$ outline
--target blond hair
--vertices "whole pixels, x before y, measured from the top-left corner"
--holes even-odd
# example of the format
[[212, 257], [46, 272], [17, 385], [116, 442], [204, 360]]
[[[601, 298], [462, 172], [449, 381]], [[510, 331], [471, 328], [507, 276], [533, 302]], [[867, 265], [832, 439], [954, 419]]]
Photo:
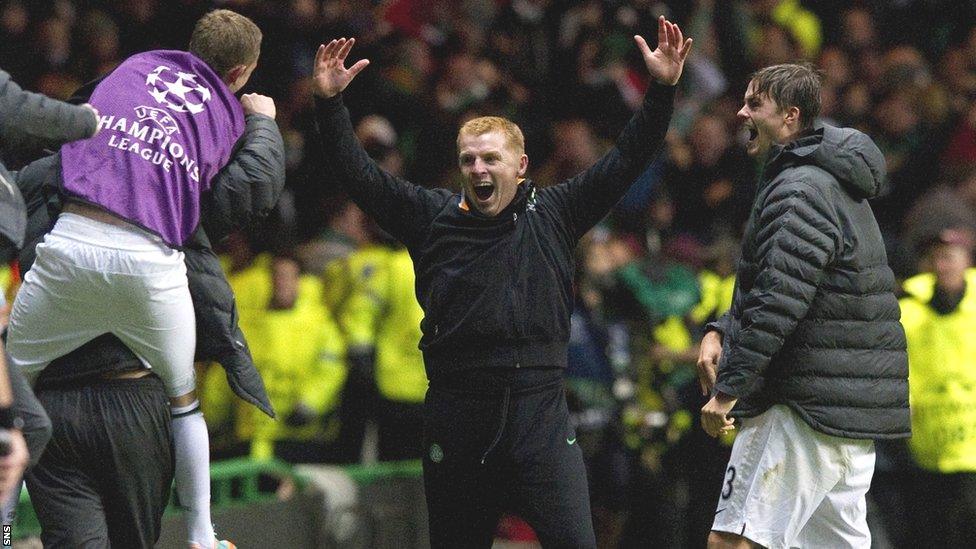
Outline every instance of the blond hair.
[[462, 125], [458, 132], [458, 147], [460, 150], [460, 138], [464, 135], [473, 135], [477, 136], [494, 131], [501, 131], [506, 138], [507, 144], [514, 149], [517, 154], [522, 155], [525, 149], [524, 136], [521, 130], [516, 124], [509, 120], [504, 118], [492, 116], [485, 116], [472, 119]]
[[208, 64], [222, 78], [226, 76], [230, 70], [239, 65], [250, 65], [256, 62], [259, 56], [262, 33], [252, 20], [228, 9], [217, 9], [206, 14], [198, 20], [193, 30], [188, 49], [192, 53]]

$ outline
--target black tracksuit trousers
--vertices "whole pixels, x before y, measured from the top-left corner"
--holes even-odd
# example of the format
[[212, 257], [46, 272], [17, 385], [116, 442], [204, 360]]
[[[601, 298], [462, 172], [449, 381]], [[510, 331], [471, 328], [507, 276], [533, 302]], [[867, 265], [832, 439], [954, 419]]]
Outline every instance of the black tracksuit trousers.
[[33, 504], [42, 528], [41, 538], [45, 547], [67, 547], [92, 549], [117, 548], [152, 548], [159, 537], [162, 516], [168, 501], [174, 470], [169, 402], [162, 381], [154, 375], [137, 379], [96, 380], [91, 383], [38, 391], [38, 398], [50, 416], [53, 426], [53, 436], [38, 464], [27, 472], [26, 478]]
[[491, 546], [496, 525], [503, 511], [514, 513], [531, 525], [545, 548], [595, 548], [585, 467], [574, 429], [570, 424], [560, 369], [495, 372], [467, 372], [448, 381], [432, 380], [425, 402], [425, 452], [423, 464], [432, 548], [474, 548]]

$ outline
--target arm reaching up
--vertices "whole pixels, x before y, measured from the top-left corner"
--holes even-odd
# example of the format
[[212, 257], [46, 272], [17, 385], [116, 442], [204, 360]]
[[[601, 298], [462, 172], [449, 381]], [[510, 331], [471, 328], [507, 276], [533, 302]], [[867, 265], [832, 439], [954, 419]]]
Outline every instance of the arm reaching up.
[[610, 211], [660, 151], [671, 119], [674, 96], [674, 85], [680, 77], [684, 63], [691, 49], [692, 40], [684, 38], [679, 27], [669, 22], [662, 16], [658, 21], [658, 45], [654, 52], [650, 50], [645, 40], [639, 36], [634, 37], [649, 73], [655, 79], [647, 91], [642, 105], [619, 135], [615, 146], [591, 167], [563, 183], [543, 190], [563, 214], [573, 238], [578, 239]]
[[313, 72], [313, 91], [316, 96], [317, 126], [321, 137], [322, 154], [333, 175], [326, 183], [337, 183], [362, 210], [372, 217], [384, 230], [409, 247], [422, 234], [437, 210], [442, 207], [450, 195], [449, 191], [432, 191], [424, 189], [383, 171], [365, 152], [355, 135], [348, 111], [343, 104], [341, 93], [358, 73], [368, 65], [368, 60], [360, 60], [346, 70], [345, 60], [356, 40], [343, 38], [318, 47]]
[[330, 98], [342, 92], [355, 77], [369, 64], [369, 60], [365, 59], [359, 61], [349, 68], [345, 68], [345, 60], [355, 42], [354, 38], [347, 39], [341, 38], [320, 46], [316, 54], [313, 72], [313, 89], [315, 94], [323, 98]]
[[690, 51], [693, 42], [692, 38], [685, 39], [678, 25], [674, 24], [660, 16], [658, 22], [658, 44], [656, 49], [651, 51], [645, 39], [638, 35], [633, 36], [641, 53], [649, 73], [660, 83], [671, 86], [675, 85], [679, 79], [682, 72], [684, 63]]

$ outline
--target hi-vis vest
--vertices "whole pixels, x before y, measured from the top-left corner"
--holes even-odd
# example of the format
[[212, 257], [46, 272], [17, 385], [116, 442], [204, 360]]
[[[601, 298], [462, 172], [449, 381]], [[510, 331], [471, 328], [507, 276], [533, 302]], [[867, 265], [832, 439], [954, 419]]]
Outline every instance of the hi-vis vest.
[[428, 384], [422, 354], [418, 346], [421, 336], [420, 323], [424, 315], [415, 295], [415, 277], [412, 261], [406, 249], [391, 253], [388, 265], [388, 279], [385, 311], [377, 326], [376, 355], [376, 381], [378, 390], [384, 398], [398, 402], [423, 403]]
[[422, 354], [418, 347], [421, 336], [420, 323], [424, 315], [415, 295], [415, 277], [412, 262], [406, 249], [395, 251], [383, 246], [368, 246], [353, 252], [347, 258], [333, 262], [326, 269], [327, 303], [335, 307], [338, 323], [347, 340], [349, 349], [370, 347], [374, 350], [376, 386], [381, 396], [388, 400], [409, 403], [422, 403], [427, 389], [427, 381]]
[[716, 273], [707, 270], [700, 273], [698, 279], [700, 290], [700, 301], [690, 313], [692, 320], [699, 325], [721, 317], [731, 306], [735, 283], [735, 274], [723, 277]]
[[976, 268], [966, 272], [966, 293], [957, 309], [948, 315], [939, 315], [928, 305], [934, 293], [935, 279], [932, 274], [919, 275], [905, 282], [904, 287], [909, 296], [901, 300], [902, 321], [907, 336], [910, 374], [910, 397], [913, 435], [909, 442], [916, 461], [923, 468], [944, 473], [976, 471], [976, 362]]
[[[293, 308], [286, 310], [272, 310], [268, 308], [273, 290], [271, 275], [272, 257], [262, 253], [246, 268], [228, 275], [228, 281], [235, 294], [239, 311], [239, 325], [247, 338], [255, 364], [263, 377], [270, 399], [282, 418], [287, 417], [298, 403], [308, 406], [320, 416], [326, 416], [337, 409], [341, 390], [346, 378], [345, 343], [323, 296], [324, 289], [318, 277], [302, 275], [299, 281], [298, 297]], [[251, 441], [251, 458], [266, 459], [272, 457], [275, 441], [328, 440], [334, 436], [330, 426], [317, 419], [305, 427], [289, 427], [281, 419], [275, 421], [228, 397], [223, 375], [208, 373], [204, 386], [210, 404], [204, 412], [209, 421], [221, 420], [232, 413], [236, 441]]]

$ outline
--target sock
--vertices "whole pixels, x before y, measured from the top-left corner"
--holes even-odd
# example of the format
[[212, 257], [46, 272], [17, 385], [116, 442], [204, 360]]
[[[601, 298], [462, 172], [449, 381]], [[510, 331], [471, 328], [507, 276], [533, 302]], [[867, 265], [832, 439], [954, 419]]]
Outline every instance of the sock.
[[197, 543], [203, 548], [209, 549], [214, 545], [215, 535], [211, 521], [210, 502], [209, 446], [207, 425], [200, 409], [199, 401], [194, 401], [191, 405], [171, 408], [175, 455], [175, 484], [181, 505], [186, 509], [185, 518], [187, 525], [189, 543]]

